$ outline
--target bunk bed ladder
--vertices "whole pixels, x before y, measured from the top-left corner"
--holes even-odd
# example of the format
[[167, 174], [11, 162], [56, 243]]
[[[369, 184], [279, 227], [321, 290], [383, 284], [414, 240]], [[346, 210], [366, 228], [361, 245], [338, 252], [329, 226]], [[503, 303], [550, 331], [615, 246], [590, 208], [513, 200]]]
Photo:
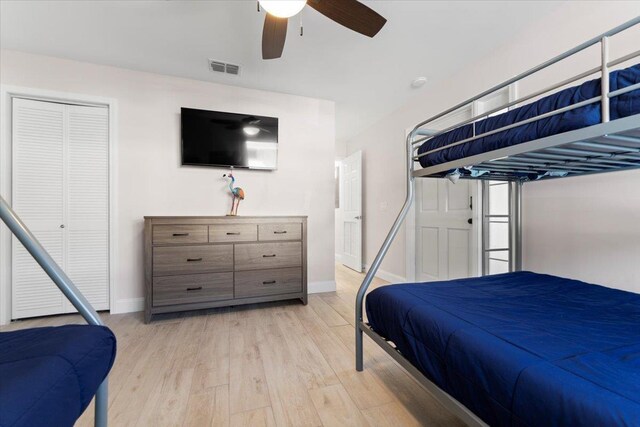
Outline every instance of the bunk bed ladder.
[[[103, 326], [104, 324], [95, 310], [66, 274], [57, 264], [4, 199], [0, 195], [0, 217], [9, 229], [24, 246], [40, 266], [89, 324]], [[108, 427], [108, 376], [99, 387], [95, 396], [95, 427]]]

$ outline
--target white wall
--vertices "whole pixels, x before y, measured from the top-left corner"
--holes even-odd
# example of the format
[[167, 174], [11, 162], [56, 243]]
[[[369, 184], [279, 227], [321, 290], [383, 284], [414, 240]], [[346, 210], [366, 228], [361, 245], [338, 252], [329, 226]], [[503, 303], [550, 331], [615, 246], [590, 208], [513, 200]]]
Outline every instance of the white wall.
[[525, 185], [523, 219], [523, 245], [524, 267], [530, 270], [568, 277], [640, 293], [640, 174], [635, 170], [601, 175], [596, 175], [530, 184]]
[[[329, 101], [261, 91], [153, 74], [4, 50], [0, 52], [0, 83], [8, 85], [113, 98], [118, 102], [117, 133], [118, 154], [116, 169], [117, 178], [118, 252], [117, 257], [116, 298], [120, 307], [140, 306], [143, 293], [143, 215], [225, 215], [229, 209], [230, 200], [222, 169], [180, 166], [180, 106], [280, 117], [278, 170], [272, 172], [236, 170], [237, 184], [245, 189], [247, 197], [239, 206], [240, 215], [308, 215], [308, 274], [310, 290], [334, 290], [334, 168], [335, 122], [334, 103]], [[1, 111], [0, 116], [4, 120], [7, 112]]]
[[[496, 47], [494, 54], [442, 82], [429, 82], [413, 100], [348, 142], [348, 153], [363, 149], [365, 162], [364, 187], [365, 244], [364, 249], [365, 263], [370, 264], [401, 207], [405, 196], [404, 145], [405, 131], [419, 122], [492, 86], [534, 66], [640, 14], [640, 2], [568, 2], [541, 21], [533, 24], [500, 46]], [[526, 82], [519, 87], [519, 95], [523, 95], [550, 82], [570, 76], [585, 69], [585, 63], [596, 65], [599, 52], [594, 47], [566, 65], [552, 68], [537, 78]], [[405, 232], [401, 229], [380, 269], [405, 277]], [[576, 266], [587, 261], [574, 253], [563, 243], [556, 240], [554, 252], [561, 260], [575, 259], [564, 263], [553, 271], [557, 274], [577, 277]], [[601, 264], [609, 270], [617, 270], [616, 277], [637, 277], [638, 264], [630, 251], [619, 253], [612, 265]], [[542, 247], [529, 238], [533, 229], [527, 228], [524, 237], [526, 253], [525, 268], [544, 267], [540, 254], [547, 250], [548, 242]], [[640, 29], [636, 28], [612, 43], [612, 53], [616, 55], [636, 50]], [[552, 184], [560, 194], [570, 191], [573, 184], [560, 180], [535, 189], [536, 198], [545, 197], [545, 192]], [[615, 185], [619, 178], [612, 175], [603, 175], [593, 179], [601, 180], [603, 187]], [[525, 214], [533, 193], [528, 190], [539, 183], [525, 185]], [[606, 283], [624, 287], [626, 282], [611, 277]], [[595, 258], [606, 249], [600, 246], [591, 246]], [[623, 224], [629, 228], [638, 225], [627, 215]], [[638, 184], [640, 180], [640, 172], [631, 172], [628, 176]], [[603, 203], [595, 207], [607, 212], [616, 208]], [[548, 224], [546, 229], [551, 232], [561, 225]], [[535, 214], [532, 210], [527, 216], [531, 219]], [[635, 203], [635, 209], [640, 210], [640, 203]], [[580, 232], [573, 227], [566, 230]], [[585, 185], [592, 181], [585, 180]]]

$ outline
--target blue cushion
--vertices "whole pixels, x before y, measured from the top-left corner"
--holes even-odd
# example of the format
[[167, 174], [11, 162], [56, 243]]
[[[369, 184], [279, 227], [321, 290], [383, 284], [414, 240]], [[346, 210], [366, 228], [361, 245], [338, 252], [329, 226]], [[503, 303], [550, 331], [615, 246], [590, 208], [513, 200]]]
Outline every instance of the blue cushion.
[[38, 328], [0, 333], [0, 427], [37, 426], [72, 426], [86, 408], [113, 365], [116, 352], [116, 340], [114, 335], [107, 327], [84, 325], [65, 325], [67, 326]]

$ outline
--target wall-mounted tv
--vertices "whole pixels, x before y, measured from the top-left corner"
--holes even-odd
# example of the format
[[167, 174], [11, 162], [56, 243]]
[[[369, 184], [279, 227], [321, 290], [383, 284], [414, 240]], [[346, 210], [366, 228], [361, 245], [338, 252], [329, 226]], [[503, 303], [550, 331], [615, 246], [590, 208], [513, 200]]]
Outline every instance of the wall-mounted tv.
[[222, 167], [227, 167], [272, 170], [277, 169], [278, 140], [278, 118], [271, 117], [183, 108], [181, 114], [182, 165], [192, 165]]

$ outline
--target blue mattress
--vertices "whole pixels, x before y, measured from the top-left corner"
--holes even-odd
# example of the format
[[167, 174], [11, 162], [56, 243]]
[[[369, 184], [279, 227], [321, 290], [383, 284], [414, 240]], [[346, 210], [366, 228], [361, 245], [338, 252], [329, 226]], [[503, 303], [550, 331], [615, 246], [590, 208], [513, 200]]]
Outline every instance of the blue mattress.
[[116, 349], [116, 341], [112, 332], [106, 326], [68, 325], [67, 326], [38, 328], [0, 333], [0, 427], [72, 426], [86, 408], [104, 379], [113, 365]]
[[[589, 105], [501, 132], [421, 157], [420, 164], [424, 167], [436, 165], [490, 151], [601, 123], [601, 104], [597, 102]], [[500, 128], [548, 112], [580, 102], [600, 95], [600, 79], [595, 79], [574, 87], [568, 88], [531, 103], [504, 113], [475, 123], [476, 135]], [[612, 120], [640, 113], [640, 90], [634, 90], [610, 99], [610, 116]], [[417, 150], [419, 154], [460, 141], [473, 136], [473, 123], [459, 127], [427, 141]], [[610, 91], [614, 91], [640, 82], [640, 63], [627, 69], [616, 71], [610, 74]]]
[[476, 278], [439, 282], [385, 286], [372, 291], [366, 298], [368, 321], [377, 333], [394, 342], [405, 357], [426, 376], [492, 426], [640, 426], [640, 295], [573, 280], [528, 272], [517, 272]]

